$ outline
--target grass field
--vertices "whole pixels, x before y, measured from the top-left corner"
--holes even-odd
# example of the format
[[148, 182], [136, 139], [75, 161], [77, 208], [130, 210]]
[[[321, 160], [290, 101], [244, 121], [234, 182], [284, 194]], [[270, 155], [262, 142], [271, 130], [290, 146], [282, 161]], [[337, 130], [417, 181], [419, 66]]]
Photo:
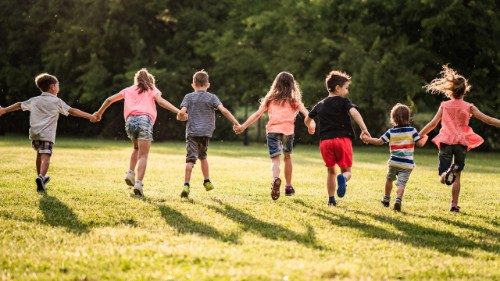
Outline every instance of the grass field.
[[340, 279], [370, 280], [393, 279], [433, 279], [500, 280], [500, 230], [499, 226], [500, 154], [472, 152], [468, 154], [465, 172], [462, 177], [461, 213], [449, 213], [449, 187], [439, 184], [436, 177], [437, 153], [435, 149], [418, 150], [416, 156], [417, 168], [412, 172], [401, 214], [380, 205], [386, 171], [387, 147], [356, 147], [352, 179], [349, 183], [347, 193], [335, 208], [326, 206], [325, 171], [317, 147], [300, 145], [294, 149], [294, 184], [297, 195], [273, 202], [270, 197], [270, 163], [265, 145], [255, 143], [247, 148], [235, 143], [211, 142], [209, 150], [211, 177], [217, 189], [207, 193], [203, 187], [199, 165], [195, 165], [190, 200], [183, 200], [179, 197], [183, 181], [184, 143], [153, 143], [145, 180], [145, 200], [134, 197], [123, 181], [131, 147], [128, 142], [72, 139], [59, 139], [55, 148], [49, 173], [52, 178], [45, 195], [36, 193], [34, 165], [35, 153], [26, 137], [0, 137], [0, 280], [317, 280]]

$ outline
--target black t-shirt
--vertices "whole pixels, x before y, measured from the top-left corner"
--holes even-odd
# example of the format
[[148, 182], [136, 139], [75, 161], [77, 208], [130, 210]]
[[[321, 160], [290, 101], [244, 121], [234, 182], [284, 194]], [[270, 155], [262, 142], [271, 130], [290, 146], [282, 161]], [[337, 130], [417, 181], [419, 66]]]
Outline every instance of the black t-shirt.
[[308, 116], [316, 120], [319, 130], [319, 138], [322, 140], [343, 137], [355, 138], [355, 136], [349, 112], [352, 107], [356, 107], [349, 99], [338, 96], [330, 96], [317, 103], [309, 113]]

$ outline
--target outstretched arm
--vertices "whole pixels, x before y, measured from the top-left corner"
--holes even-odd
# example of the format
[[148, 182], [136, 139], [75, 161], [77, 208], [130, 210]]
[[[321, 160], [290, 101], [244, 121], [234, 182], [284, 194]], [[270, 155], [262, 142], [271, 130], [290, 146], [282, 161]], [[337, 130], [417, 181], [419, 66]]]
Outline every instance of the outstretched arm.
[[16, 111], [21, 109], [21, 102], [17, 102], [7, 107], [3, 108], [0, 107], [0, 116], [1, 116], [6, 113], [13, 112], [11, 111]]
[[362, 117], [358, 110], [354, 107], [353, 107], [351, 108], [350, 108], [349, 112], [351, 116], [358, 125], [363, 133], [367, 134], [370, 138], [371, 137], [364, 122]]
[[115, 102], [119, 101], [119, 100], [123, 99], [123, 96], [119, 93], [116, 94], [109, 97], [105, 100], [100, 108], [94, 115], [97, 116], [97, 117], [99, 121], [102, 117], [102, 116], [109, 106]]
[[240, 125], [238, 121], [229, 110], [227, 110], [221, 103], [218, 107], [218, 109], [233, 125], [238, 126]]
[[299, 106], [299, 112], [305, 117], [304, 119], [304, 123], [308, 129], [308, 133], [312, 135], [315, 133], [316, 124], [314, 120], [308, 117], [309, 112], [308, 111], [302, 103]]
[[419, 133], [420, 136], [426, 135], [436, 127], [441, 120], [442, 116], [442, 109], [441, 106], [438, 110], [438, 111], [431, 121], [426, 125], [422, 129]]
[[489, 125], [497, 127], [500, 127], [500, 119], [495, 118], [487, 115], [481, 112], [476, 106], [472, 106], [471, 109], [471, 114], [476, 118]]
[[78, 117], [85, 118], [91, 121], [92, 122], [96, 122], [98, 121], [98, 117], [94, 115], [88, 113], [75, 108], [70, 108], [68, 111], [70, 115]]
[[180, 110], [162, 97], [160, 94], [156, 94], [158, 95], [155, 95], [155, 100], [161, 107], [170, 111], [176, 114], [178, 114]]
[[258, 110], [248, 117], [248, 118], [241, 126], [239, 131], [242, 132], [257, 121], [263, 114], [265, 111], [266, 113], [267, 108], [265, 105], [261, 105]]

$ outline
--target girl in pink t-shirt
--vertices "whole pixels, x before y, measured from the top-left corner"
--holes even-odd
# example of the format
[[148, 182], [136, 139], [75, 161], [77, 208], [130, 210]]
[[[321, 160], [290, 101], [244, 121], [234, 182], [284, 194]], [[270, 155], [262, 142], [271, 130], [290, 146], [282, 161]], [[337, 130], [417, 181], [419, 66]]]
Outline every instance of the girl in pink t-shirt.
[[[295, 191], [292, 185], [292, 164], [291, 155], [293, 146], [294, 134], [294, 124], [297, 113], [300, 112], [306, 117], [308, 112], [301, 100], [301, 92], [297, 83], [292, 74], [285, 72], [281, 72], [276, 77], [271, 87], [266, 96], [262, 99], [259, 109], [248, 118], [245, 123], [240, 126], [234, 126], [234, 130], [238, 135], [254, 123], [267, 111], [269, 120], [266, 126], [266, 136], [269, 153], [272, 163], [272, 175], [271, 196], [273, 200], [279, 199], [281, 182], [280, 175], [280, 155], [284, 153], [284, 162], [285, 164], [284, 173], [286, 184], [284, 193], [288, 196], [294, 195]], [[314, 134], [315, 123], [314, 121], [306, 123], [309, 133]]]
[[[153, 139], [153, 126], [157, 117], [156, 102], [162, 107], [176, 114], [180, 111], [174, 106], [163, 98], [161, 93], [155, 86], [155, 77], [144, 68], [135, 73], [133, 85], [122, 90], [118, 93], [106, 99], [99, 110], [94, 114], [100, 120], [108, 107], [115, 102], [124, 99], [124, 117], [126, 121], [125, 127], [128, 137], [133, 141], [133, 150], [130, 158], [129, 169], [126, 173], [125, 180], [126, 184], [133, 187], [134, 193], [139, 196], [143, 196], [143, 180], [145, 173], [151, 142]], [[182, 120], [187, 119], [187, 115], [181, 117]], [[134, 172], [137, 168], [137, 174]]]
[[452, 194], [450, 211], [455, 212], [459, 212], [458, 199], [460, 191], [460, 176], [465, 164], [466, 152], [482, 144], [484, 139], [475, 133], [469, 125], [469, 121], [472, 116], [488, 124], [496, 127], [500, 127], [500, 120], [489, 116], [483, 113], [474, 105], [463, 100], [464, 95], [469, 92], [471, 87], [465, 78], [444, 64], [440, 77], [436, 78], [429, 84], [425, 86], [426, 90], [432, 93], [443, 94], [451, 100], [442, 102], [434, 118], [421, 130], [420, 135], [423, 136], [427, 134], [431, 131], [441, 122], [441, 128], [438, 135], [432, 141], [439, 148], [439, 174], [441, 182], [452, 186]]

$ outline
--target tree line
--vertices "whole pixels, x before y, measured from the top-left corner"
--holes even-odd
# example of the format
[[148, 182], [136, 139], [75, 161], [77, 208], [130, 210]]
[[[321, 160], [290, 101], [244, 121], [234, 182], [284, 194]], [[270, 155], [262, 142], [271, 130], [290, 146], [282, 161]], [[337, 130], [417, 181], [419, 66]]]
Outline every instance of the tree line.
[[[106, 97], [131, 84], [133, 75], [140, 68], [147, 67], [155, 76], [165, 98], [178, 106], [186, 93], [190, 92], [191, 77], [196, 70], [205, 69], [210, 74], [211, 90], [243, 121], [246, 112], [250, 113], [257, 108], [259, 99], [265, 95], [277, 73], [287, 71], [292, 72], [302, 87], [304, 104], [309, 108], [326, 95], [324, 78], [331, 69], [340, 69], [352, 75], [350, 97], [359, 108], [373, 136], [387, 130], [389, 110], [397, 101], [411, 106], [417, 128], [430, 119], [444, 97], [426, 94], [421, 87], [438, 75], [442, 64], [448, 63], [468, 79], [473, 86], [471, 94], [465, 98], [487, 114], [498, 117], [500, 100], [499, 68], [500, 28], [497, 3], [493, 0], [352, 0], [280, 0], [258, 1], [230, 0], [183, 1], [165, 0], [26, 0], [20, 1], [9, 0], [0, 2], [0, 105], [4, 106], [39, 94], [32, 79], [40, 72], [48, 72], [57, 76], [61, 85], [60, 97], [70, 105], [93, 113]], [[122, 108], [116, 104], [107, 114], [101, 124], [93, 125], [71, 118], [61, 118], [58, 131], [63, 135], [95, 136], [124, 138]], [[184, 138], [184, 128], [169, 112], [160, 112], [154, 135], [156, 140]], [[16, 113], [0, 118], [0, 132], [26, 133], [28, 125], [28, 114]], [[482, 149], [499, 148], [498, 130], [473, 121], [472, 125], [487, 141]], [[231, 140], [240, 138], [227, 132], [231, 125], [221, 119], [214, 135], [215, 139]], [[303, 142], [313, 141], [301, 124], [297, 122], [297, 139]]]

